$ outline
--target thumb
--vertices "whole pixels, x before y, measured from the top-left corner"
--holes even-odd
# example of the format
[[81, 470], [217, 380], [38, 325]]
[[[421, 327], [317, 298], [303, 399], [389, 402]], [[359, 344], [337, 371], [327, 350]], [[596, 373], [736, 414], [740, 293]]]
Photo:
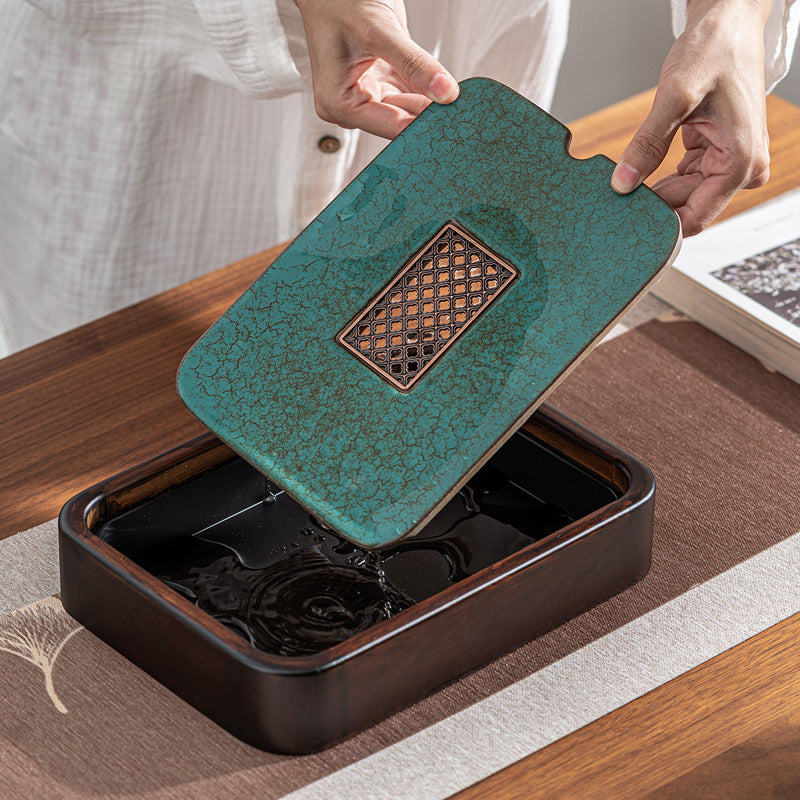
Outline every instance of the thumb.
[[395, 69], [414, 91], [421, 94], [438, 103], [450, 103], [460, 94], [458, 84], [449, 72], [430, 54], [414, 42], [399, 25], [397, 28], [384, 32], [386, 38], [379, 49], [383, 52], [374, 52], [376, 56], [384, 59]]
[[624, 151], [611, 177], [612, 189], [621, 194], [627, 194], [639, 186], [663, 161], [684, 116], [684, 105], [668, 95], [657, 92], [651, 111]]

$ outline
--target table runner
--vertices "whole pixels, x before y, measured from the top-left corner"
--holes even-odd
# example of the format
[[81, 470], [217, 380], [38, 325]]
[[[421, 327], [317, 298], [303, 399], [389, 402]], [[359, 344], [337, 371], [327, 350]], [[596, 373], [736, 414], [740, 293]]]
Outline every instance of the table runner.
[[[553, 405], [645, 461], [655, 472], [658, 487], [653, 568], [644, 580], [627, 591], [346, 742], [320, 754], [294, 758], [265, 754], [237, 741], [67, 618], [56, 599], [45, 598], [0, 620], [0, 672], [4, 686], [0, 702], [0, 794], [4, 796], [182, 798], [258, 796], [262, 798], [404, 797], [433, 799], [457, 791], [799, 610], [796, 569], [800, 548], [800, 495], [800, 388], [691, 322], [651, 322], [600, 346], [552, 397]], [[52, 527], [29, 533], [29, 546], [52, 539]]]

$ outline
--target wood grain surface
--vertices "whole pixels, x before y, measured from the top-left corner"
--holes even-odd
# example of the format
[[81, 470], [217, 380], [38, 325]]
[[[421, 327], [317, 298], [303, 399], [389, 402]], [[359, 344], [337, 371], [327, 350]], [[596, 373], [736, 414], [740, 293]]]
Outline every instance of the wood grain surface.
[[0, 539], [54, 517], [68, 498], [101, 479], [136, 464], [205, 431], [204, 427], [185, 409], [175, 390], [175, 376], [180, 360], [190, 346], [283, 249], [276, 247], [0, 360], [0, 518]]
[[[800, 708], [789, 708], [787, 715], [754, 731], [746, 740], [727, 749], [719, 755], [688, 771], [646, 796], [645, 800], [685, 800], [689, 797], [701, 797], [705, 800], [753, 800], [757, 798], [778, 798], [793, 800], [800, 797]], [[756, 719], [760, 720], [767, 716], [772, 720], [779, 709], [771, 708], [766, 716], [760, 707], [756, 712]], [[794, 686], [786, 690], [796, 692], [798, 687]]]
[[[184, 352], [281, 250], [273, 248], [0, 361], [0, 539], [54, 517], [66, 499], [89, 485], [198, 434], [202, 429], [183, 407], [174, 390], [175, 371]], [[462, 798], [601, 797], [739, 797], [749, 785], [748, 798], [798, 797], [796, 767], [800, 674], [800, 618], [799, 614], [458, 795]], [[764, 188], [740, 193], [722, 217], [731, 215], [800, 184], [800, 109], [772, 96], [768, 100], [772, 148], [772, 178]], [[572, 154], [581, 158], [600, 152], [617, 158], [649, 109], [653, 93], [644, 93], [573, 123]]]
[[[495, 800], [529, 800], [533, 798], [574, 798], [582, 800], [626, 800], [630, 798], [746, 798], [750, 800], [800, 797], [800, 793], [784, 794], [769, 790], [779, 788], [782, 776], [798, 787], [798, 751], [789, 745], [799, 737], [796, 724], [800, 707], [800, 615], [796, 615], [762, 633], [455, 796], [459, 800], [491, 797]], [[760, 761], [736, 758], [749, 750], [769, 750]], [[706, 792], [715, 780], [714, 795]], [[742, 792], [746, 782], [751, 792]]]

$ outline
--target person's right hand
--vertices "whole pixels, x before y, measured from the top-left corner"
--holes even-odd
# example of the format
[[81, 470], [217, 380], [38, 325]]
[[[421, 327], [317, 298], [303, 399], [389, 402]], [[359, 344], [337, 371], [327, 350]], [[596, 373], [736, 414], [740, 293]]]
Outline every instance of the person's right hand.
[[348, 128], [358, 128], [386, 138], [394, 138], [431, 102], [450, 103], [458, 96], [458, 84], [440, 63], [409, 37], [403, 0], [295, 0], [301, 13], [309, 51], [316, 111], [323, 120]]
[[619, 193], [631, 192], [661, 164], [679, 127], [686, 153], [673, 174], [661, 179], [652, 187], [680, 216], [684, 236], [693, 236], [711, 223], [739, 190], [762, 187], [769, 177], [769, 141], [766, 119], [763, 30], [770, 12], [770, 0], [690, 0], [686, 30], [674, 44], [665, 60], [651, 112], [626, 148], [612, 176], [612, 187]]

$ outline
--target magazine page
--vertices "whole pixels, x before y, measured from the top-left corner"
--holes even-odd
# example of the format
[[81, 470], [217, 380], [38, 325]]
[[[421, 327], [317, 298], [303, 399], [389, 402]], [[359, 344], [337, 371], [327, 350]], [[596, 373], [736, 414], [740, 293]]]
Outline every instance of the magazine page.
[[700, 234], [685, 240], [680, 253], [673, 266], [689, 277], [763, 324], [800, 344], [800, 190], [794, 190], [771, 201], [713, 226]]

